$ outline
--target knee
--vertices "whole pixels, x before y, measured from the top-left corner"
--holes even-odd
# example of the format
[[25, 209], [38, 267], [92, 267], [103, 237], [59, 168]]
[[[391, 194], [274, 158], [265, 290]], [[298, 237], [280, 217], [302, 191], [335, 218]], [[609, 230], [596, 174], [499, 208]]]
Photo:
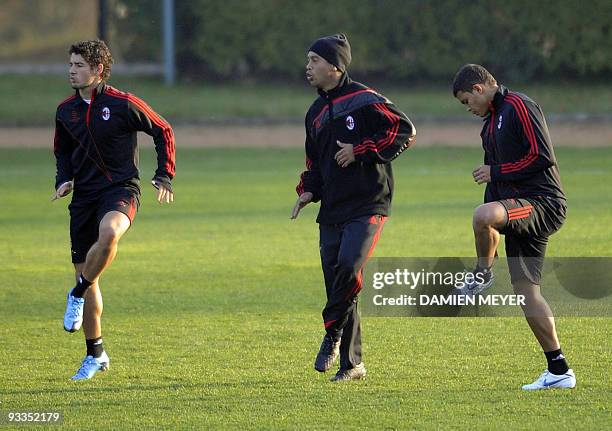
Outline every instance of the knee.
[[475, 211], [473, 217], [473, 228], [476, 230], [491, 227], [499, 223], [499, 215], [495, 209], [486, 204], [484, 205], [480, 205]]
[[512, 285], [514, 293], [517, 295], [521, 295], [525, 297], [530, 299], [537, 298], [540, 294], [539, 285], [534, 284], [526, 280], [523, 280], [516, 282]]
[[535, 308], [533, 307], [540, 307], [545, 300], [541, 295], [539, 286], [531, 283], [527, 281], [522, 281], [514, 284], [513, 285], [514, 294], [521, 298], [521, 307], [525, 312], [529, 312]]
[[118, 230], [112, 227], [106, 226], [108, 227], [101, 227], [99, 233], [98, 244], [104, 247], [111, 247], [117, 243], [120, 237]]
[[356, 278], [359, 272], [360, 268], [357, 267], [354, 262], [339, 262], [336, 268], [336, 272], [339, 276], [341, 274], [347, 276], [351, 278]]

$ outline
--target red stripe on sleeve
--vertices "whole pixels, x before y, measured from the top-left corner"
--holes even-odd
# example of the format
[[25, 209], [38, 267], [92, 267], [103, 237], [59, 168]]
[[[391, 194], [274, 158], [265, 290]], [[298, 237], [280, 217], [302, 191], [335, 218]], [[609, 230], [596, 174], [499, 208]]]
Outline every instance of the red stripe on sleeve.
[[392, 128], [388, 134], [388, 137], [385, 143], [381, 143], [380, 150], [392, 144], [396, 137], [399, 130], [400, 122], [400, 117], [397, 115], [392, 113], [386, 105], [381, 104], [381, 109], [385, 114], [391, 123], [392, 124]]
[[166, 151], [167, 161], [164, 167], [169, 174], [173, 176], [175, 175], [175, 154], [174, 135], [171, 126], [165, 121], [141, 99], [131, 94], [123, 92], [109, 86], [106, 90], [107, 93], [113, 96], [132, 102], [137, 107], [156, 125], [162, 129], [162, 135], [166, 144]]
[[127, 100], [132, 103], [138, 108], [157, 126], [162, 129], [162, 133], [165, 143], [166, 158], [167, 158], [164, 168], [171, 176], [175, 176], [175, 152], [174, 135], [171, 126], [154, 111], [141, 99], [129, 93], [122, 93], [112, 88], [107, 91], [113, 95]]
[[538, 149], [532, 122], [529, 116], [528, 111], [524, 103], [524, 101], [517, 96], [513, 94], [509, 94], [509, 100], [515, 102], [514, 106], [517, 107], [521, 116], [524, 127], [526, 124], [527, 128], [526, 133], [527, 133], [531, 144], [535, 154], [538, 154]]
[[505, 163], [501, 165], [501, 173], [504, 174], [518, 171], [528, 166], [536, 160], [538, 156], [538, 150], [537, 143], [531, 120], [528, 115], [528, 113], [523, 101], [515, 95], [509, 94], [505, 99], [515, 108], [525, 134], [530, 144], [530, 149], [527, 155], [517, 162]]
[[370, 140], [366, 140], [359, 144], [353, 154], [358, 155], [370, 150], [374, 152], [378, 152], [383, 149], [392, 144], [396, 137], [399, 130], [400, 122], [400, 117], [397, 115], [392, 113], [385, 104], [374, 104], [374, 107], [378, 110], [389, 120], [390, 124], [389, 128], [388, 128], [384, 138], [376, 142]]

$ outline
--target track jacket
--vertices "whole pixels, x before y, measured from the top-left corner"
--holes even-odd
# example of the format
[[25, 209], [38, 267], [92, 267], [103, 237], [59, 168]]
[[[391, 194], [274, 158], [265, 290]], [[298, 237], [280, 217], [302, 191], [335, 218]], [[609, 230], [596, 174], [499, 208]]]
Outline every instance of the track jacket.
[[[390, 162], [401, 154], [409, 145], [408, 138], [416, 134], [416, 130], [406, 115], [398, 110], [388, 99], [362, 84], [352, 81], [345, 72], [337, 88], [327, 92], [319, 90], [320, 97], [312, 104], [305, 117], [306, 137], [306, 170], [302, 173], [296, 190], [299, 196], [305, 192], [313, 193], [313, 202], [322, 201], [316, 222], [324, 224], [338, 224], [360, 216], [371, 215], [389, 215], [393, 191], [393, 174]], [[337, 141], [352, 144], [356, 160], [345, 168], [339, 166], [333, 156], [342, 148], [337, 145]]]
[[491, 166], [491, 182], [487, 184], [485, 192], [485, 202], [511, 198], [523, 198], [545, 196], [566, 200], [562, 187], [553, 148], [545, 119], [540, 107], [532, 100], [524, 94], [513, 92], [500, 85], [490, 106], [490, 114], [485, 118], [481, 134], [483, 148], [485, 152], [484, 163]]
[[175, 173], [175, 148], [173, 131], [169, 124], [143, 101], [132, 94], [122, 92], [102, 82], [94, 91], [89, 105], [77, 93], [60, 103], [57, 109], [54, 148], [57, 172], [55, 185], [56, 189], [66, 181], [74, 180], [75, 195], [84, 196], [95, 194], [112, 185], [127, 184], [139, 187], [137, 131], [142, 131], [153, 137], [157, 155], [157, 168], [154, 178], [155, 183], [171, 188], [170, 183]]

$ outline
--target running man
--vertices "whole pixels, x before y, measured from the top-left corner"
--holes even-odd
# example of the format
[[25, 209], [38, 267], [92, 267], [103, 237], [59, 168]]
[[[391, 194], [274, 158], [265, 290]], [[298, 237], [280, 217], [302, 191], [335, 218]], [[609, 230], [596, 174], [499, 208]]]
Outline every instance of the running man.
[[576, 379], [563, 354], [557, 335], [553, 313], [540, 291], [541, 272], [549, 236], [561, 228], [566, 216], [566, 198], [562, 188], [554, 151], [544, 116], [539, 106], [526, 95], [511, 91], [496, 82], [495, 78], [482, 66], [468, 63], [458, 71], [453, 81], [453, 94], [471, 113], [485, 119], [481, 134], [485, 162], [471, 173], [476, 184], [486, 184], [483, 204], [476, 208], [473, 217], [473, 226], [478, 262], [473, 274], [482, 282], [466, 283], [463, 288], [465, 294], [478, 294], [491, 286], [493, 282], [492, 268], [501, 234], [505, 235], [505, 245], [513, 288], [516, 294], [525, 296], [524, 314], [531, 329], [542, 348], [547, 361], [547, 368], [536, 381], [522, 387], [526, 390], [575, 387]]
[[360, 315], [357, 306], [358, 295], [362, 286], [362, 270], [378, 239], [390, 210], [393, 187], [393, 175], [390, 163], [414, 142], [416, 131], [410, 120], [385, 97], [362, 84], [352, 81], [347, 72], [351, 59], [350, 45], [345, 35], [338, 34], [317, 39], [309, 49], [307, 56], [306, 77], [311, 86], [317, 89], [319, 96], [308, 110], [305, 121], [306, 131], [306, 168], [296, 189], [298, 196], [290, 218], [295, 219], [303, 207], [312, 202], [322, 202], [317, 219], [320, 230], [320, 252], [327, 297], [327, 302], [322, 314], [325, 334], [313, 367], [320, 372], [328, 371], [340, 355], [340, 368], [331, 381], [356, 380], [365, 376], [366, 370], [362, 360]]
[[103, 346], [101, 320], [103, 305], [98, 279], [112, 262], [116, 254], [118, 241], [131, 226], [140, 202], [140, 187], [138, 164], [137, 132], [142, 131], [153, 137], [157, 154], [157, 168], [151, 184], [158, 190], [157, 199], [160, 204], [173, 202], [171, 182], [175, 173], [175, 148], [173, 131], [169, 124], [143, 101], [132, 94], [122, 92], [106, 84], [110, 76], [113, 60], [110, 50], [102, 40], [90, 40], [76, 43], [70, 47], [69, 79], [75, 93], [57, 107], [54, 146], [57, 172], [53, 200], [62, 198], [74, 192], [69, 206], [72, 261], [76, 272], [76, 286], [68, 292], [63, 325], [67, 332], [76, 332], [83, 326], [86, 343], [86, 355], [73, 380], [90, 379], [96, 372], [108, 369], [110, 360]]

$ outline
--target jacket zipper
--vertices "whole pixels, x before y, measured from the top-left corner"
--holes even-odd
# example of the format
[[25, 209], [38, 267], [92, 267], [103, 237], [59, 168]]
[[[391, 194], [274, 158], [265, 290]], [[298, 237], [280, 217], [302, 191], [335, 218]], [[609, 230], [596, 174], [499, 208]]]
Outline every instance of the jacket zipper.
[[494, 127], [496, 111], [492, 103], [491, 102], [490, 107], [490, 115], [488, 133], [489, 137], [488, 142], [489, 151], [492, 158], [491, 163], [497, 163], [496, 153], [495, 148]]
[[87, 110], [86, 119], [86, 125], [89, 135], [91, 139], [91, 143], [100, 157], [100, 160], [103, 166], [99, 166], [97, 162], [92, 158], [96, 164], [101, 170], [104, 176], [112, 183], [112, 177], [110, 173], [106, 167], [103, 159], [97, 146], [92, 132], [90, 128], [90, 112], [93, 105], [95, 97], [98, 91], [95, 88], [92, 92], [92, 96]]
[[95, 88], [92, 92], [92, 96], [87, 110], [86, 117], [86, 124], [89, 131], [90, 114], [91, 108], [94, 102], [95, 97], [96, 93], [96, 89]]

